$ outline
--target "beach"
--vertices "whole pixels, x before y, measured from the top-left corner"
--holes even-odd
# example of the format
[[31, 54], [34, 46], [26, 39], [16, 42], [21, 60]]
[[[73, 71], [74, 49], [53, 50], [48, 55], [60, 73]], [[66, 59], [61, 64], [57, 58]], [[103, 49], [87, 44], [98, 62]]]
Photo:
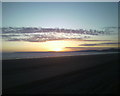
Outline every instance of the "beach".
[[56, 57], [44, 58], [24, 59], [4, 60], [2, 62], [2, 94], [5, 95], [21, 95], [26, 94], [30, 95], [49, 94], [117, 94], [119, 93], [118, 89], [119, 79], [119, 69], [118, 54], [101, 54], [97, 55], [92, 55], [72, 56]]

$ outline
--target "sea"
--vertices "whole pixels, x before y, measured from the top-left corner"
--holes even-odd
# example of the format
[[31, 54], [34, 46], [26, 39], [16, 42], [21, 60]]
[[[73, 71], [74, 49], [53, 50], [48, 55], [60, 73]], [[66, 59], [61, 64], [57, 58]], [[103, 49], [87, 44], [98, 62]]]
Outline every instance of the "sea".
[[119, 52], [14, 52], [4, 53], [3, 51], [2, 56], [2, 60], [17, 59], [23, 59], [38, 58], [45, 58], [56, 57], [69, 56], [73, 56], [86, 55], [90, 55], [105, 54], [113, 54], [113, 53], [117, 54]]

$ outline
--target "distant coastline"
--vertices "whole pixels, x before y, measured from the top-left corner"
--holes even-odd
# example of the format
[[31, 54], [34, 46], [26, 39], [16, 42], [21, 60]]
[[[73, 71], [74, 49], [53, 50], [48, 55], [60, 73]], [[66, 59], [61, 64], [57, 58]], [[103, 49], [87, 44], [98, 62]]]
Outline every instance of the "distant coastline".
[[107, 49], [105, 50], [85, 50], [77, 51], [63, 52], [51, 52], [53, 51], [49, 52], [14, 52], [4, 53], [3, 51], [2, 56], [2, 60], [6, 60], [17, 59], [25, 59], [40, 58], [46, 58], [57, 57], [72, 56], [76, 56], [91, 55], [106, 54], [118, 54], [120, 52], [119, 49]]

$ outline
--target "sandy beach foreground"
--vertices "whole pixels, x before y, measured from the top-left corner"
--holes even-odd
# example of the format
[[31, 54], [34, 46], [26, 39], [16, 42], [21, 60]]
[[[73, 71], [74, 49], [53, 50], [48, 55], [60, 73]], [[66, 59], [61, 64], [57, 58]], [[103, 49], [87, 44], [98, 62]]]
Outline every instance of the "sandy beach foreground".
[[20, 95], [27, 94], [31, 95], [32, 94], [36, 95], [41, 94], [118, 94], [118, 89], [119, 79], [118, 81], [119, 69], [118, 54], [108, 54], [104, 55], [97, 55], [79, 56], [75, 56], [57, 57], [47, 58], [33, 59], [29, 59], [9, 60], [3, 60], [2, 63], [3, 76], [2, 80], [3, 84], [2, 94], [5, 95], [9, 95], [10, 94], [15, 95], [19, 94]]

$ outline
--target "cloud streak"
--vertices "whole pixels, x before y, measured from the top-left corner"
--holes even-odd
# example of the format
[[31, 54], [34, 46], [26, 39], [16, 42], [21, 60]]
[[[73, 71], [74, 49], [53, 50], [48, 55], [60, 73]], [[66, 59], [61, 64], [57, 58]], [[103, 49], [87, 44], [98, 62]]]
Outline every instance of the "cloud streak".
[[120, 43], [116, 42], [112, 43], [104, 43], [92, 44], [81, 44], [78, 46], [93, 46], [106, 45], [113, 45], [120, 44]]
[[106, 49], [108, 48], [103, 47], [105, 48], [101, 47], [64, 47], [71, 50], [76, 50], [80, 51], [81, 50], [97, 50]]
[[103, 32], [105, 31], [100, 31], [89, 29], [91, 30], [87, 30], [79, 29], [80, 30], [67, 29], [51, 28], [41, 28], [25, 27], [27, 28], [23, 27], [19, 28], [7, 27], [9, 28], [2, 28], [2, 36], [4, 40], [9, 41], [20, 41], [35, 42], [43, 42], [53, 40], [59, 40], [70, 39], [70, 40], [72, 39], [77, 40], [75, 39], [80, 40], [85, 40], [89, 38], [93, 38], [91, 37], [95, 35], [97, 36], [105, 33]]

